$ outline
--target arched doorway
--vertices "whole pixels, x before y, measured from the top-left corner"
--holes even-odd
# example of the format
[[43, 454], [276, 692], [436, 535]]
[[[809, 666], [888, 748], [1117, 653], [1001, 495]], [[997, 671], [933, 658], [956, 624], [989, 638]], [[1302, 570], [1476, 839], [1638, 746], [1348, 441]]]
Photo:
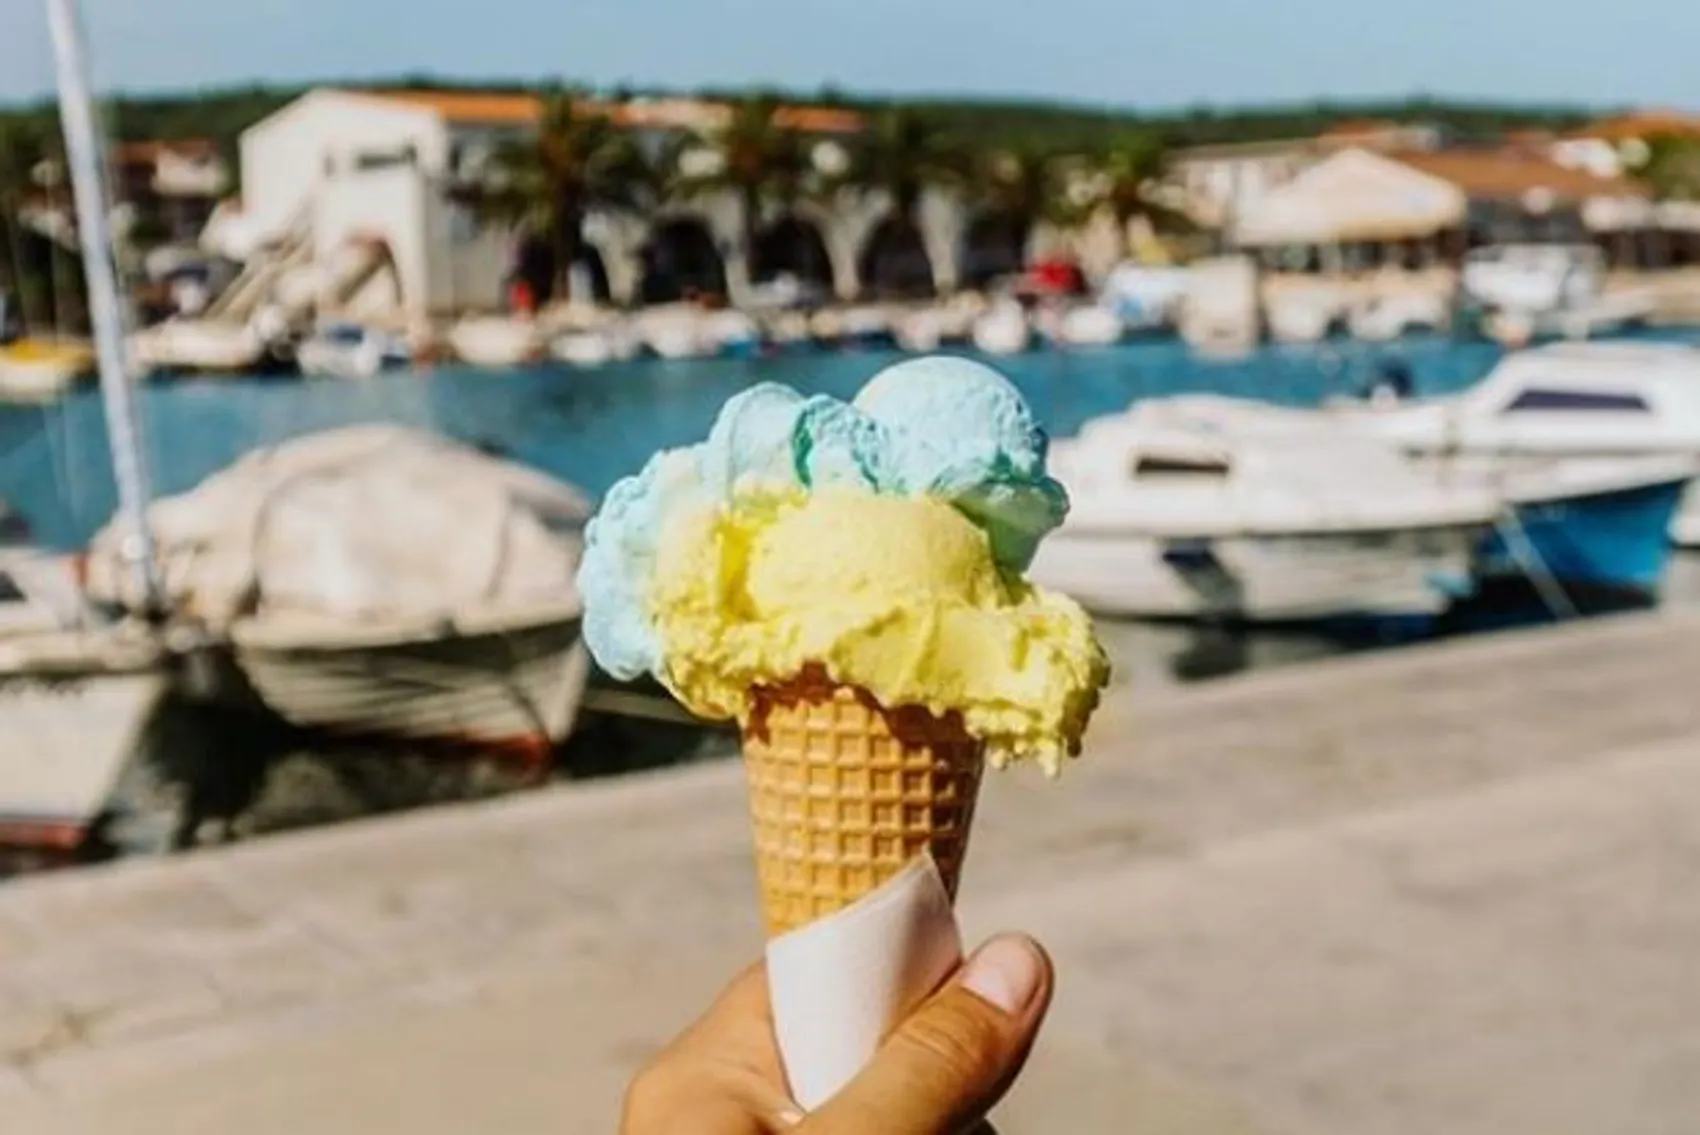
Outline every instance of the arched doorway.
[[859, 257], [858, 266], [864, 292], [876, 298], [909, 298], [932, 295], [936, 287], [932, 264], [919, 229], [910, 218], [892, 215], [882, 220], [870, 234]]
[[[556, 255], [552, 242], [528, 236], [520, 244], [516, 258], [513, 276], [524, 281], [541, 302], [569, 296], [555, 296], [559, 275], [556, 271]], [[598, 303], [607, 303], [611, 298], [611, 290], [604, 260], [599, 250], [591, 244], [582, 240], [574, 269], [567, 274], [566, 290], [588, 283], [591, 299]]]
[[963, 284], [972, 288], [981, 288], [997, 278], [1021, 273], [1026, 267], [1026, 250], [1031, 226], [1024, 218], [1002, 213], [981, 214], [969, 223], [963, 237], [961, 254]]
[[699, 219], [685, 217], [668, 220], [657, 226], [642, 250], [643, 271], [639, 297], [644, 304], [669, 303], [698, 296], [726, 296], [727, 285], [724, 261], [707, 225]]
[[833, 267], [824, 237], [816, 224], [795, 214], [786, 214], [757, 234], [751, 252], [751, 278], [754, 283], [763, 284], [785, 275], [793, 277], [809, 291], [831, 295], [834, 289]]

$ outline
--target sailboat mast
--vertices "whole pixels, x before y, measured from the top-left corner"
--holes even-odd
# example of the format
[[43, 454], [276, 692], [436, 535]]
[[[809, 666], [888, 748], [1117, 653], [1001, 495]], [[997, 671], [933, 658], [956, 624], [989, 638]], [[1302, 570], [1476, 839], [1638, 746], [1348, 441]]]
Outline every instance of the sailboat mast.
[[105, 146], [94, 110], [83, 30], [74, 0], [47, 0], [48, 18], [54, 44], [61, 117], [71, 177], [104, 410], [123, 525], [129, 529], [122, 552], [130, 561], [145, 608], [151, 613], [163, 610], [163, 591], [146, 513], [151, 490], [130, 378], [118, 277], [108, 221], [109, 202], [104, 179]]

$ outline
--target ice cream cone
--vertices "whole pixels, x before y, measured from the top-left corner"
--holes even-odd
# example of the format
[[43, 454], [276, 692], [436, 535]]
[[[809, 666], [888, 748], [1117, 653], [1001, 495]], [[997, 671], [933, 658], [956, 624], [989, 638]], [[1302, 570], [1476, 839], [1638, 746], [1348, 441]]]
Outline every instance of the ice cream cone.
[[959, 713], [936, 716], [921, 707], [884, 708], [864, 690], [832, 682], [819, 667], [811, 667], [788, 683], [754, 690], [751, 716], [742, 736], [760, 882], [768, 934], [774, 938], [849, 906], [886, 882], [921, 854], [931, 852], [948, 892], [954, 897], [964, 859], [983, 763], [983, 745], [967, 733]]

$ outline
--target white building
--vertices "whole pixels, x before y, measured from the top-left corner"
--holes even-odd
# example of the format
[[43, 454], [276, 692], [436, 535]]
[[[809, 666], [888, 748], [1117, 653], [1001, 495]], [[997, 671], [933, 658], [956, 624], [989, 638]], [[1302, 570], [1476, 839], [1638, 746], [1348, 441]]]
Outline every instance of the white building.
[[317, 298], [334, 306], [401, 309], [414, 318], [497, 305], [511, 253], [509, 233], [480, 224], [470, 210], [452, 201], [448, 192], [459, 179], [478, 169], [500, 143], [535, 127], [542, 109], [534, 96], [317, 89], [244, 131], [241, 141], [244, 229], [281, 261], [310, 248], [311, 256], [298, 258], [318, 267]]

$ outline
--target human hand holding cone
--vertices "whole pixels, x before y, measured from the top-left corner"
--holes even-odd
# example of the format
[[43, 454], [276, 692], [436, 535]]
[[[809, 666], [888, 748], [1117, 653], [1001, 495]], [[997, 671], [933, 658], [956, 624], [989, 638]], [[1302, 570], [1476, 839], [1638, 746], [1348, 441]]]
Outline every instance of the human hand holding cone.
[[1031, 758], [1053, 776], [1075, 751], [1108, 667], [1081, 608], [1020, 579], [1039, 539], [1063, 519], [1067, 498], [1044, 471], [1045, 440], [1014, 388], [988, 369], [964, 360], [924, 359], [891, 368], [868, 385], [852, 405], [762, 385], [729, 402], [703, 446], [661, 454], [611, 492], [589, 530], [581, 575], [590, 648], [616, 677], [652, 671], [689, 707], [707, 717], [736, 718], [742, 731], [777, 1037], [797, 1102], [815, 1108], [851, 1078], [889, 1029], [960, 962], [960, 943], [950, 906], [959, 883], [983, 768]]

